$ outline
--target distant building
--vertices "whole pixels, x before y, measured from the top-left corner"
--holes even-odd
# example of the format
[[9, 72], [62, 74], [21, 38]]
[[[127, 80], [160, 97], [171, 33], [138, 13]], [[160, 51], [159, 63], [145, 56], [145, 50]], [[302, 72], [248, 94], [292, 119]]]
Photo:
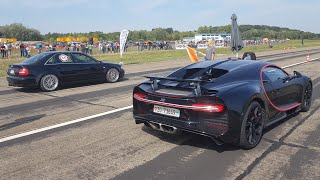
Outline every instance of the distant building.
[[218, 41], [216, 40], [230, 41], [231, 39], [231, 34], [196, 34], [195, 37], [195, 41], [199, 41], [212, 39]]
[[183, 41], [191, 42], [189, 41], [195, 41], [195, 37], [185, 37], [184, 36]]

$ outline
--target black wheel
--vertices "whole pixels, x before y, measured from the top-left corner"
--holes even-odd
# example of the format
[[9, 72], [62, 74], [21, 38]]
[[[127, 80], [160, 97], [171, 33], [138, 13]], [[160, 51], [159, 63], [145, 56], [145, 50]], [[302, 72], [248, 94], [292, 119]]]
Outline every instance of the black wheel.
[[312, 84], [309, 82], [308, 82], [304, 91], [301, 104], [301, 110], [302, 112], [306, 112], [310, 109], [312, 96]]
[[108, 70], [106, 74], [106, 81], [109, 82], [113, 83], [119, 80], [120, 73], [119, 73], [118, 69], [114, 68], [112, 68]]
[[45, 75], [41, 78], [40, 83], [40, 87], [42, 91], [53, 91], [57, 89], [59, 85], [59, 80], [56, 75], [50, 74], [46, 74], [48, 75]]
[[265, 115], [265, 111], [258, 102], [254, 101], [248, 106], [248, 107], [242, 120], [242, 124], [240, 138], [239, 146], [244, 149], [249, 149], [253, 148], [258, 145], [263, 135], [263, 131]]

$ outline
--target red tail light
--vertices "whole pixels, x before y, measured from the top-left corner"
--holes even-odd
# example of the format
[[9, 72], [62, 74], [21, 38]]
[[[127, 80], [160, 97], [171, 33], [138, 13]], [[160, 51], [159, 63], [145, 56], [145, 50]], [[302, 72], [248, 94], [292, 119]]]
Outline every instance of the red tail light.
[[193, 108], [194, 106], [193, 110], [195, 111], [210, 112], [223, 112], [224, 108], [224, 106], [223, 105], [211, 104], [192, 104]]
[[29, 70], [26, 68], [20, 68], [19, 71], [18, 75], [21, 76], [28, 76], [29, 74]]
[[146, 94], [138, 93], [134, 93], [134, 98], [139, 99], [137, 100], [142, 99], [144, 99], [148, 96]]

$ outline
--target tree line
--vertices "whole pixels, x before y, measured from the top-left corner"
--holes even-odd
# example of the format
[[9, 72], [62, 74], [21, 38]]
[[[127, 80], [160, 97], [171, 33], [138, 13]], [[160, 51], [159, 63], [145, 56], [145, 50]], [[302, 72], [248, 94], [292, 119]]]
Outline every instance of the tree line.
[[[100, 40], [111, 41], [119, 41], [120, 32], [116, 32], [106, 33], [99, 31], [92, 32], [86, 33], [52, 33], [50, 32], [46, 34], [41, 35], [39, 31], [35, 29], [26, 27], [22, 24], [18, 23], [15, 23], [10, 25], [0, 26], [0, 37], [5, 38], [15, 38], [19, 41], [48, 41], [53, 42], [59, 37], [96, 37]], [[130, 31], [128, 38], [129, 41], [145, 41], [174, 40], [182, 40], [183, 37], [192, 37], [196, 34], [209, 33], [218, 33], [216, 34], [224, 33], [231, 34], [231, 25], [226, 25], [224, 26], [200, 26], [197, 30], [191, 31], [182, 31], [182, 32], [175, 30], [172, 28], [155, 28], [150, 31], [144, 30], [136, 30]], [[241, 33], [241, 38], [249, 40], [256, 40], [264, 38], [275, 39], [320, 39], [320, 34], [293, 29], [279, 27], [275, 26], [257, 25], [240, 25], [239, 29]]]

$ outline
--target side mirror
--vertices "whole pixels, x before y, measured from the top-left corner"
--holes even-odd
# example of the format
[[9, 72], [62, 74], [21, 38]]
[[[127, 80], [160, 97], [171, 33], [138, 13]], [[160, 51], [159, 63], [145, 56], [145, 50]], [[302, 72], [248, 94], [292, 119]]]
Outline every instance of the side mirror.
[[303, 75], [297, 71], [294, 71], [294, 76], [297, 77], [301, 77]]

